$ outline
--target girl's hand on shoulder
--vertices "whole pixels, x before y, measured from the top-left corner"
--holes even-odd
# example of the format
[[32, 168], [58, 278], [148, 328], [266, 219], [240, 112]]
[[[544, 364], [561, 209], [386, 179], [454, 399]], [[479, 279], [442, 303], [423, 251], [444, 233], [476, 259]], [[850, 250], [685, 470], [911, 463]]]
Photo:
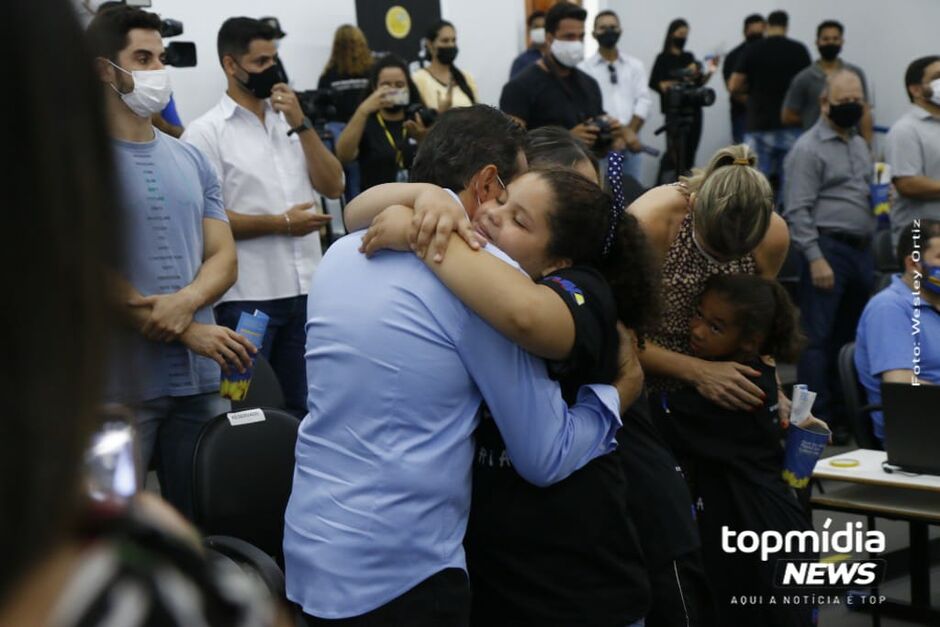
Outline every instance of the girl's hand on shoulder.
[[435, 262], [442, 262], [451, 236], [455, 231], [475, 251], [486, 243], [476, 234], [464, 209], [455, 198], [441, 187], [423, 192], [416, 198], [414, 212], [408, 239], [412, 249], [424, 260], [429, 254]]
[[409, 235], [414, 210], [403, 205], [392, 205], [384, 210], [374, 218], [362, 241], [359, 251], [370, 257], [380, 250], [408, 251], [412, 249], [409, 243]]

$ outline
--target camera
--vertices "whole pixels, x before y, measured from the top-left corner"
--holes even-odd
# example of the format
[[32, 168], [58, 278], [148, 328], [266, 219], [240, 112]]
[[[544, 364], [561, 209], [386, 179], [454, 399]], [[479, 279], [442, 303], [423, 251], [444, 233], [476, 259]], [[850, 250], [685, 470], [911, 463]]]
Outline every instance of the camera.
[[325, 128], [326, 123], [336, 117], [337, 111], [335, 102], [336, 92], [330, 88], [312, 90], [296, 91], [301, 108], [305, 116], [310, 119], [315, 130], [320, 137], [325, 140], [332, 140], [332, 135]]
[[597, 136], [591, 148], [596, 154], [604, 154], [609, 150], [613, 142], [613, 138], [611, 126], [608, 120], [604, 118], [596, 117], [588, 121], [598, 129]]
[[429, 127], [434, 124], [438, 116], [438, 112], [436, 110], [427, 108], [422, 103], [413, 103], [406, 108], [406, 117], [409, 119], [413, 119], [417, 113], [425, 127]]
[[[196, 47], [194, 42], [171, 42], [165, 46], [165, 65], [176, 67], [195, 67], [197, 63]], [[161, 20], [160, 32], [161, 38], [172, 38], [184, 33], [183, 23], [178, 20], [165, 18]], [[123, 4], [134, 8], [152, 8], [151, 0], [123, 0], [113, 3], [117, 5]], [[108, 6], [102, 5], [103, 10]]]
[[667, 90], [665, 96], [665, 112], [683, 113], [709, 106], [715, 102], [716, 94], [714, 90], [708, 87], [698, 86], [693, 83], [698, 72], [689, 68], [683, 68], [672, 72], [671, 77], [680, 81]]

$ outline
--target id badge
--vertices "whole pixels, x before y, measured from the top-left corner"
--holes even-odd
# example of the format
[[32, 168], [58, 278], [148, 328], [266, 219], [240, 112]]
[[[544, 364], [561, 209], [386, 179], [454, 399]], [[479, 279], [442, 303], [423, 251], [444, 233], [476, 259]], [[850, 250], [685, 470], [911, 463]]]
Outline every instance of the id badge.
[[405, 183], [409, 181], [409, 171], [406, 169], [399, 169], [396, 174], [396, 182]]

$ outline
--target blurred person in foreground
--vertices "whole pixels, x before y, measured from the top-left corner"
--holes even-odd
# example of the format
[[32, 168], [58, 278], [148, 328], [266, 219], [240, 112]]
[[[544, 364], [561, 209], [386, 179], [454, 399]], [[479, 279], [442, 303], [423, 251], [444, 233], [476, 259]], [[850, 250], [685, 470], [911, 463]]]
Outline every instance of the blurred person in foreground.
[[[117, 261], [118, 210], [112, 151], [106, 132], [103, 100], [77, 21], [66, 0], [14, 0], [5, 5], [8, 26], [2, 47], [23, 97], [13, 99], [6, 129], [4, 187], [14, 209], [5, 250], [43, 251], [25, 264], [4, 264], [3, 282], [32, 305], [28, 317], [13, 307], [4, 310], [5, 328], [16, 329], [6, 344], [10, 367], [3, 378], [2, 391], [8, 411], [0, 425], [0, 544], [5, 566], [0, 571], [0, 625], [6, 627], [31, 625], [84, 626], [203, 625], [278, 626], [271, 600], [237, 569], [207, 562], [199, 549], [196, 532], [159, 498], [145, 495], [132, 498], [127, 508], [92, 506], [83, 489], [82, 457], [98, 419], [109, 330], [109, 287], [104, 269]], [[61, 73], [62, 59], [79, 60], [72, 71]], [[58, 113], [63, 96], [68, 96], [70, 116]], [[56, 185], [46, 183], [50, 174], [55, 173]]]

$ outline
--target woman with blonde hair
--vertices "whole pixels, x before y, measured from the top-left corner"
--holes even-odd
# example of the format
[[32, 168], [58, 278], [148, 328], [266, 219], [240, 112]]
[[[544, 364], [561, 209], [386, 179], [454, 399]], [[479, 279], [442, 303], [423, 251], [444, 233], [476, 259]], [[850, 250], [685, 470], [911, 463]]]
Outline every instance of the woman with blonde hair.
[[330, 121], [347, 123], [360, 104], [370, 94], [369, 73], [374, 60], [364, 33], [356, 26], [343, 24], [335, 32], [331, 55], [318, 82], [318, 90], [330, 88], [335, 92], [334, 100], [336, 108], [335, 116], [331, 116]]
[[[761, 374], [735, 361], [709, 362], [691, 355], [689, 327], [696, 303], [708, 279], [717, 274], [757, 274], [773, 280], [783, 264], [790, 243], [787, 224], [774, 210], [774, 197], [770, 184], [757, 168], [757, 155], [744, 144], [722, 148], [713, 156], [705, 169], [696, 171], [674, 184], [654, 188], [635, 201], [627, 210], [641, 222], [661, 264], [663, 314], [658, 328], [651, 334], [641, 358], [651, 395], [651, 406], [657, 407], [657, 393], [689, 386], [707, 399], [727, 409], [742, 410], [761, 406], [763, 391], [751, 380]], [[785, 421], [789, 410], [789, 401], [782, 395], [779, 414]]]

